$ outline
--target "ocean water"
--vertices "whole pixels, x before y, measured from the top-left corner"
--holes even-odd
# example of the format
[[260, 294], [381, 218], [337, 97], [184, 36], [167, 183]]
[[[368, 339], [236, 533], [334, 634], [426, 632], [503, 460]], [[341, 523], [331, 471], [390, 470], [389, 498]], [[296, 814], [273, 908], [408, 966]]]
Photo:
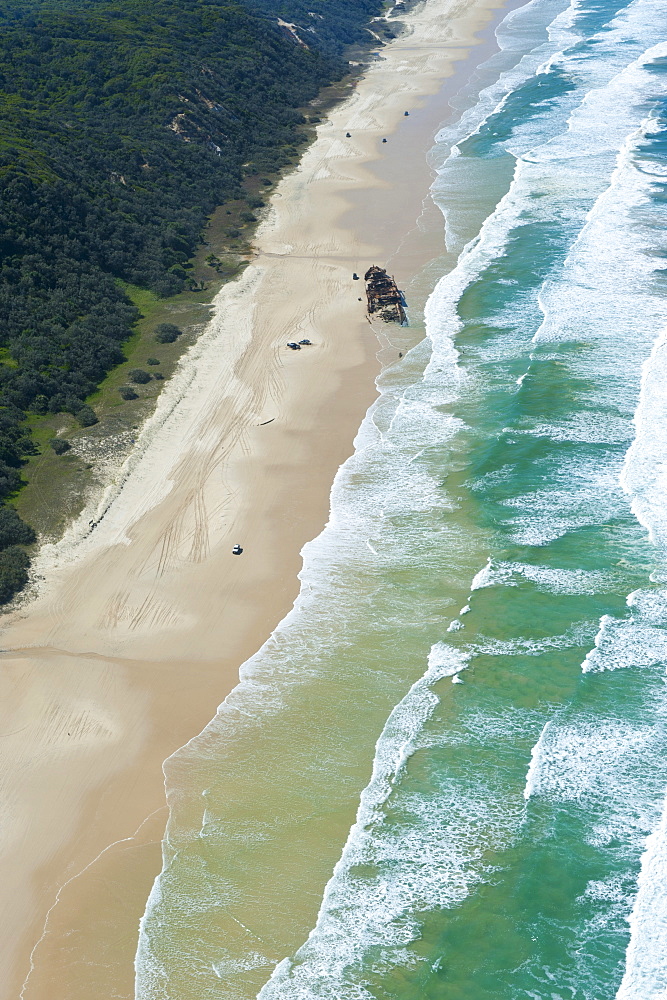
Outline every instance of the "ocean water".
[[507, 16], [497, 30], [499, 50], [457, 98], [457, 120], [441, 130], [428, 157], [436, 175], [431, 195], [442, 210], [445, 253], [415, 283], [431, 281], [421, 342], [381, 378], [380, 391], [334, 484], [328, 528], [304, 549], [301, 593], [292, 612], [241, 672], [241, 682], [206, 729], [164, 764], [171, 816], [164, 845], [164, 867], [148, 902], [137, 953], [137, 999], [178, 1000], [258, 997], [263, 1000], [662, 1000], [667, 996], [667, 44], [660, 0], [533, 0]]

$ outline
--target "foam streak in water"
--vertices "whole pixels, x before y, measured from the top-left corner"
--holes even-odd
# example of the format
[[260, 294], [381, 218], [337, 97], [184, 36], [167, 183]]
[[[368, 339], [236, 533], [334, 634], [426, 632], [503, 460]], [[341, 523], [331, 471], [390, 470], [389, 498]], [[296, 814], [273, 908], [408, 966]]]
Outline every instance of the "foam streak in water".
[[539, 791], [539, 781], [540, 769], [542, 762], [542, 757], [548, 731], [552, 721], [548, 721], [545, 725], [536, 744], [532, 749], [531, 754], [531, 760], [526, 777], [526, 783], [524, 791], [524, 797], [527, 801], [534, 794]]
[[631, 938], [626, 957], [626, 970], [620, 987], [616, 995], [616, 1000], [665, 1000], [667, 996], [667, 800], [659, 826], [647, 840], [638, 881], [638, 892], [630, 919]]

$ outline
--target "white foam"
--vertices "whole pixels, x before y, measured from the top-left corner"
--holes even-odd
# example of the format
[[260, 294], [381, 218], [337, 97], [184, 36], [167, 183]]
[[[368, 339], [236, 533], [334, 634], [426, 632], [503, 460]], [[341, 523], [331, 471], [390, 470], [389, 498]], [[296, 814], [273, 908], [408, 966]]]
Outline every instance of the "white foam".
[[626, 968], [615, 1000], [665, 1000], [667, 996], [667, 804], [666, 800], [659, 826], [647, 839], [638, 880], [638, 890], [629, 922], [631, 935], [626, 957]]
[[626, 618], [620, 619], [605, 614], [601, 619], [594, 647], [587, 655], [582, 664], [582, 672], [587, 673], [630, 668], [644, 668], [656, 666], [667, 668], [667, 632], [665, 628], [667, 613], [667, 591], [636, 591], [629, 595], [627, 602], [630, 612]]
[[594, 623], [581, 622], [562, 635], [550, 636], [539, 639], [516, 637], [510, 640], [502, 640], [481, 636], [475, 641], [470, 643], [465, 647], [468, 651], [476, 655], [507, 656], [540, 656], [551, 649], [565, 649], [583, 645], [589, 639]]
[[615, 720], [582, 718], [575, 723], [551, 724], [545, 727], [534, 749], [526, 783], [525, 798], [541, 795], [560, 802], [574, 801], [607, 794], [615, 800], [618, 787], [609, 786], [609, 771], [621, 772], [627, 759], [638, 760], [645, 749], [651, 745], [653, 734], [651, 727], [647, 726], [643, 729]]
[[584, 897], [588, 899], [599, 900], [625, 904], [627, 900], [625, 881], [621, 875], [613, 875], [605, 879], [597, 880], [589, 880], [586, 886]]
[[615, 587], [617, 581], [610, 572], [575, 569], [566, 569], [502, 560], [490, 559], [487, 564], [473, 579], [471, 591], [498, 586], [513, 587], [518, 586], [518, 579], [523, 578], [535, 584], [540, 591], [557, 594], [596, 594]]
[[540, 773], [543, 761], [544, 751], [548, 730], [551, 725], [551, 720], [544, 726], [537, 742], [531, 750], [531, 760], [527, 773], [525, 786], [523, 795], [526, 800], [535, 794], [539, 794], [540, 787], [539, 783], [540, 779]]
[[596, 455], [579, 456], [569, 458], [561, 458], [558, 467], [550, 469], [551, 485], [505, 500], [502, 505], [513, 510], [511, 537], [518, 545], [542, 546], [576, 528], [603, 523], [612, 517], [625, 514], [627, 508], [618, 483], [621, 464], [620, 455], [616, 460], [616, 468], [611, 461], [602, 469]]
[[[663, 298], [654, 293], [650, 280], [660, 263], [645, 252], [654, 238], [654, 233], [632, 224], [634, 213], [649, 200], [650, 182], [637, 168], [635, 162], [636, 151], [649, 124], [647, 119], [642, 126], [637, 126], [625, 137], [609, 185], [597, 199], [580, 234], [568, 254], [560, 276], [546, 281], [538, 297], [545, 318], [533, 338], [536, 344], [573, 340], [588, 344], [593, 340], [610, 342], [609, 365], [617, 365], [618, 345], [647, 340], [647, 314], [658, 327], [662, 316], [667, 320], [667, 308]], [[638, 360], [626, 356], [626, 366], [621, 373], [616, 366], [615, 375], [624, 378], [618, 388], [628, 396], [627, 377], [637, 380]], [[642, 77], [644, 90], [648, 89], [653, 77], [646, 69], [635, 72]], [[637, 293], [641, 293], [647, 313], [637, 312]]]
[[577, 818], [583, 840], [594, 848], [606, 851], [613, 846], [615, 874], [623, 879], [625, 888], [616, 906], [597, 909], [587, 923], [576, 930], [583, 943], [595, 924], [599, 930], [628, 913], [632, 904], [628, 889], [633, 862], [641, 853], [647, 835], [654, 827], [661, 810], [665, 779], [665, 721], [667, 705], [663, 688], [640, 719], [620, 719], [616, 713], [608, 714], [598, 703], [589, 711], [560, 711], [545, 728], [533, 750], [524, 792], [528, 814], [532, 812], [540, 800]]
[[[663, 329], [656, 339], [650, 356], [642, 368], [640, 400], [635, 416], [636, 438], [627, 454], [621, 481], [624, 489], [632, 497], [632, 509], [639, 522], [646, 528], [664, 567], [667, 541], [667, 521], [665, 501], [665, 463], [667, 459], [667, 409], [664, 401], [666, 333]], [[637, 887], [637, 893], [629, 921], [631, 934], [626, 956], [625, 972], [615, 1000], [665, 1000], [667, 996], [667, 802], [658, 826], [646, 841]], [[583, 670], [615, 669], [632, 666], [667, 666], [667, 594], [664, 590], [636, 591], [628, 597], [629, 615], [624, 621], [606, 617], [602, 619], [595, 647], [583, 664]], [[664, 577], [664, 569], [655, 576]]]
[[586, 409], [575, 413], [557, 422], [544, 423], [538, 422], [524, 428], [513, 428], [514, 434], [548, 438], [556, 442], [569, 442], [597, 444], [625, 443], [633, 439], [633, 428], [629, 419], [618, 414]]
[[664, 558], [667, 553], [667, 506], [664, 499], [667, 494], [667, 402], [664, 389], [667, 377], [667, 328], [657, 337], [650, 356], [645, 362], [642, 369], [640, 400], [634, 419], [636, 430], [635, 439], [627, 454], [621, 480], [623, 488], [632, 499], [632, 509], [639, 522], [648, 530], [650, 539], [659, 549]]
[[490, 556], [486, 564], [473, 578], [470, 589], [471, 593], [477, 590], [499, 585], [507, 584], [511, 586], [511, 570], [505, 568], [507, 564], [499, 563], [493, 560]]

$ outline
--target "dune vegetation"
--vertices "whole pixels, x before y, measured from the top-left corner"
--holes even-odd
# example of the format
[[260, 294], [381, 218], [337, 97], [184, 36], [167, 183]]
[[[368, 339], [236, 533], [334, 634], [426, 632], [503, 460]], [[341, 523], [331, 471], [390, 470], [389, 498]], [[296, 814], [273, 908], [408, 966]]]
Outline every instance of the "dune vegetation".
[[[21, 485], [21, 466], [36, 447], [25, 422], [31, 414], [71, 412], [84, 427], [96, 419], [86, 400], [107, 373], [124, 359], [122, 348], [139, 313], [125, 292], [128, 285], [146, 288], [159, 297], [168, 297], [194, 285], [188, 269], [208, 215], [225, 201], [248, 197], [242, 183], [247, 172], [275, 172], [290, 162], [304, 141], [302, 108], [323, 88], [346, 74], [345, 46], [373, 40], [365, 25], [381, 8], [380, 0], [248, 0], [244, 3], [217, 0], [10, 0], [4, 0], [0, 16], [0, 503], [10, 503]], [[17, 516], [6, 515], [0, 535], [0, 603], [8, 600], [27, 582], [29, 561], [25, 548], [35, 535]]]

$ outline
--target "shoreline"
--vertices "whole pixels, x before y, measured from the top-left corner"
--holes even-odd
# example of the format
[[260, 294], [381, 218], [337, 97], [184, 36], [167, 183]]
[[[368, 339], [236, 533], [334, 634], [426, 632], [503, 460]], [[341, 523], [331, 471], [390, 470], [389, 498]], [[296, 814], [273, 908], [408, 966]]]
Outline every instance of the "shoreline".
[[[363, 283], [351, 284], [351, 272], [395, 258], [400, 285], [415, 261], [395, 254], [429, 190], [414, 181], [413, 165], [430, 177], [425, 146], [398, 147], [399, 124], [419, 130], [419, 112], [435, 94], [442, 119], [445, 82], [473, 45], [473, 37], [503, 5], [497, 2], [467, 5], [430, 2], [400, 19], [417, 28], [391, 42], [358, 82], [354, 94], [330, 113], [296, 169], [281, 181], [255, 241], [259, 251], [240, 279], [221, 290], [210, 326], [186, 358], [143, 430], [122, 485], [110, 488], [106, 515], [91, 533], [84, 513], [59, 545], [46, 546], [37, 562], [47, 582], [42, 594], [11, 617], [3, 635], [5, 699], [11, 712], [3, 727], [9, 802], [16, 808], [7, 825], [2, 866], [6, 895], [17, 902], [1, 931], [15, 953], [3, 968], [8, 998], [131, 996], [136, 927], [160, 864], [160, 842], [166, 816], [161, 761], [204, 727], [237, 679], [239, 666], [255, 651], [290, 608], [299, 590], [300, 550], [325, 524], [334, 473], [352, 450], [353, 437], [375, 395], [374, 378], [391, 348], [380, 346], [357, 298]], [[425, 14], [454, 17], [452, 39], [420, 40]], [[373, 168], [391, 163], [403, 178], [403, 194], [378, 216], [392, 183]], [[296, 353], [285, 349], [285, 340], [311, 338], [315, 346]], [[229, 551], [236, 540], [246, 548], [242, 559], [234, 560]], [[428, 239], [414, 252], [429, 260]], [[386, 340], [412, 336], [396, 327]], [[485, 45], [476, 45], [474, 53], [485, 59]]]

